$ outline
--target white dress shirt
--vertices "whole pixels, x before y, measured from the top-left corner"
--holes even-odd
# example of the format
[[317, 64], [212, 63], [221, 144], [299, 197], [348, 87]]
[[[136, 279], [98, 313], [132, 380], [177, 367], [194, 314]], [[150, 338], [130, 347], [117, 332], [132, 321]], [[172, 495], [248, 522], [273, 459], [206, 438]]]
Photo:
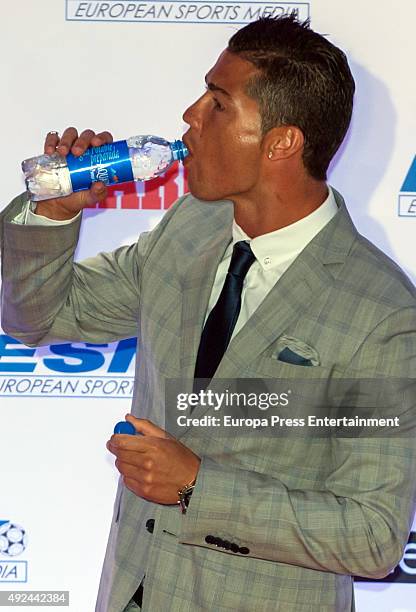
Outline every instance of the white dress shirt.
[[[338, 210], [332, 189], [328, 186], [329, 193], [327, 198], [320, 207], [304, 218], [288, 226], [252, 239], [233, 220], [232, 233], [232, 240], [228, 246], [218, 267], [211, 293], [205, 321], [218, 299], [229, 267], [234, 244], [239, 241], [244, 240], [248, 242], [256, 259], [251, 266], [245, 278], [242, 291], [241, 308], [239, 316], [233, 332], [233, 338], [255, 311], [275, 284], [296, 258], [307, 245], [323, 228], [332, 218]], [[56, 221], [33, 213], [29, 202], [27, 207], [18, 215], [14, 218], [13, 222], [22, 224], [39, 225], [45, 225], [68, 224], [74, 222], [77, 217], [68, 221]]]
[[232, 240], [226, 250], [218, 267], [211, 293], [205, 320], [216, 303], [220, 294], [229, 267], [234, 244], [239, 241], [244, 240], [248, 242], [256, 259], [251, 266], [244, 281], [242, 292], [240, 313], [233, 332], [233, 338], [255, 311], [278, 280], [312, 239], [320, 232], [336, 213], [338, 209], [332, 189], [328, 186], [329, 194], [323, 204], [309, 215], [290, 225], [252, 239], [233, 220], [232, 233]]

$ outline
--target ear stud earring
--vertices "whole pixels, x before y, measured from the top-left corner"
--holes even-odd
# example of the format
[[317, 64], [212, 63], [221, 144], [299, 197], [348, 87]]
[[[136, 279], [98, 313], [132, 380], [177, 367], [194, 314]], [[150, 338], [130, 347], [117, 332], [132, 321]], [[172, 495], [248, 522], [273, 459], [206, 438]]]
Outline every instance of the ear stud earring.
[[269, 159], [272, 159], [273, 155], [273, 152], [271, 151], [269, 151], [268, 156]]

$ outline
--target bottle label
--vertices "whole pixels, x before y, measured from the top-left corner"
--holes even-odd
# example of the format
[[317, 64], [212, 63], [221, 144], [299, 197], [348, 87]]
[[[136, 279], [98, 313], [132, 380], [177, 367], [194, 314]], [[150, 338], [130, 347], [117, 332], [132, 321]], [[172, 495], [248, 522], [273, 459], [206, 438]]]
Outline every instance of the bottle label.
[[112, 185], [134, 180], [133, 172], [129, 154], [129, 149], [126, 141], [119, 141], [87, 149], [84, 154], [78, 157], [71, 154], [66, 157], [72, 185], [73, 192], [88, 189], [93, 182], [101, 181], [107, 185]]

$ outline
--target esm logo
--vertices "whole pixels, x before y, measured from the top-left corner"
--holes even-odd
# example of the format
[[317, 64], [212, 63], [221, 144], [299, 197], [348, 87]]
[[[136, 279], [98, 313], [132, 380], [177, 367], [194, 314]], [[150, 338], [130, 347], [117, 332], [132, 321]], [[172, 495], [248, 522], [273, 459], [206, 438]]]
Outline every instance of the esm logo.
[[406, 176], [399, 195], [399, 216], [406, 217], [416, 217], [416, 155], [413, 161]]
[[0, 396], [63, 397], [92, 397], [131, 398], [134, 387], [134, 369], [137, 338], [124, 339], [116, 343], [98, 345], [86, 343], [68, 343], [35, 348], [27, 347], [17, 340], [5, 334], [0, 334]]
[[[0, 374], [9, 373], [29, 373], [38, 372], [44, 374], [49, 372], [71, 374], [78, 374], [99, 371], [103, 374], [125, 374], [133, 369], [133, 361], [136, 353], [137, 339], [133, 338], [122, 340], [116, 343], [99, 345], [87, 343], [68, 343], [36, 348], [27, 347], [17, 340], [5, 334], [0, 334]], [[43, 353], [48, 349], [49, 355]]]

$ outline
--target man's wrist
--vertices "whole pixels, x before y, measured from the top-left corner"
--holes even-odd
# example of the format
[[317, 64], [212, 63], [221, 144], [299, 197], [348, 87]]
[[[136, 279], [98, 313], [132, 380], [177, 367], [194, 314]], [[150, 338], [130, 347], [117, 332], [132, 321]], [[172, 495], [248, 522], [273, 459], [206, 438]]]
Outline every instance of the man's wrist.
[[193, 490], [196, 484], [196, 476], [192, 481], [183, 487], [178, 491], [178, 503], [181, 509], [182, 514], [186, 514], [186, 511], [188, 507]]

